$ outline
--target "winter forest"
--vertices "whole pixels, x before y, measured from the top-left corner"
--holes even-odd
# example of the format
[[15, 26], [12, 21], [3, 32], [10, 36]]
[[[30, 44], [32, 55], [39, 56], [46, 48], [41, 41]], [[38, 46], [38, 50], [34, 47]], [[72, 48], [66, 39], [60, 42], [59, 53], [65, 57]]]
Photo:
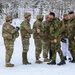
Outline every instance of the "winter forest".
[[0, 18], [3, 18], [5, 16], [3, 15], [10, 14], [14, 17], [12, 18], [22, 18], [23, 17], [23, 13], [27, 12], [28, 11], [32, 11], [33, 16], [35, 19], [35, 17], [38, 13], [45, 14], [49, 13], [51, 11], [55, 12], [56, 14], [57, 12], [56, 16], [60, 18], [61, 19], [62, 19], [62, 15], [65, 13], [67, 13], [71, 10], [75, 10], [75, 0], [0, 0]]

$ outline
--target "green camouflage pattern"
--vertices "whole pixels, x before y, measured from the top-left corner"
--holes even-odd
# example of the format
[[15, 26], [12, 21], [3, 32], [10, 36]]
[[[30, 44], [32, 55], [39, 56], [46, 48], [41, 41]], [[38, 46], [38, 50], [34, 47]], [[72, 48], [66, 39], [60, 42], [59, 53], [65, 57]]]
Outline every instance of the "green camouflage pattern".
[[5, 60], [6, 58], [6, 63], [10, 63], [11, 58], [14, 50], [14, 43], [15, 39], [19, 36], [18, 30], [14, 27], [13, 26], [6, 23], [5, 23], [2, 28], [2, 35], [4, 39], [4, 43], [6, 50], [6, 56]]
[[[35, 46], [35, 54], [36, 60], [39, 60], [41, 51], [42, 51], [42, 21], [36, 20], [33, 25], [33, 35]], [[40, 29], [40, 33], [37, 33], [37, 29]]]
[[29, 49], [29, 39], [31, 36], [32, 31], [30, 25], [29, 21], [26, 19], [21, 23], [20, 29], [22, 42], [23, 50], [25, 52], [27, 52]]
[[[60, 35], [59, 31], [60, 27], [60, 20], [57, 18], [53, 18], [55, 19], [51, 20], [51, 24], [49, 28], [50, 32], [50, 40], [51, 44], [52, 56], [52, 60], [55, 60], [56, 58], [56, 53], [58, 52], [62, 61], [64, 59], [63, 56], [62, 52], [60, 48]], [[57, 43], [54, 43], [54, 39], [58, 40], [57, 41]]]
[[75, 15], [71, 20], [70, 18], [69, 29], [69, 49], [73, 58], [75, 59], [75, 42], [74, 38], [75, 34]]
[[42, 26], [43, 38], [43, 44], [42, 42], [43, 48], [43, 55], [44, 59], [48, 58], [48, 53], [50, 49], [50, 44], [49, 31], [48, 29], [50, 25], [50, 22], [43, 21]]
[[64, 18], [61, 22], [60, 35], [61, 38], [68, 38], [69, 32], [69, 22], [71, 21], [67, 20], [64, 20]]

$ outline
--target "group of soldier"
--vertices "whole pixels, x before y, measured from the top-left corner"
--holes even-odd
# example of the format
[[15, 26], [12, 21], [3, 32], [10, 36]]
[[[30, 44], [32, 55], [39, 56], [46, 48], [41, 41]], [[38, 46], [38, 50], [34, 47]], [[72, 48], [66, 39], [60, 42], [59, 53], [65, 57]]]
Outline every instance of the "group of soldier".
[[[14, 42], [19, 35], [19, 32], [18, 32], [20, 29], [22, 44], [23, 51], [22, 54], [22, 60], [23, 64], [27, 65], [28, 64], [32, 64], [28, 61], [27, 56], [27, 55], [29, 48], [29, 39], [31, 38], [31, 34], [33, 34], [33, 36], [35, 47], [35, 55], [36, 59], [35, 63], [38, 64], [44, 63], [43, 62], [43, 61], [39, 60], [40, 59], [40, 55], [43, 49], [43, 54], [44, 62], [47, 62], [49, 62], [46, 64], [51, 65], [56, 65], [56, 56], [56, 55], [58, 51], [61, 60], [57, 65], [62, 65], [66, 64], [65, 59], [66, 61], [66, 55], [65, 57], [64, 52], [65, 51], [61, 50], [61, 46], [60, 41], [62, 41], [64, 43], [68, 42], [65, 40], [68, 39], [69, 41], [69, 53], [71, 53], [72, 57], [73, 58], [69, 58], [70, 62], [75, 63], [75, 35], [74, 31], [75, 33], [75, 28], [74, 23], [75, 25], [75, 19], [74, 12], [72, 11], [70, 12], [68, 13], [70, 14], [64, 14], [64, 17], [62, 21], [56, 17], [55, 18], [55, 14], [54, 12], [50, 12], [47, 16], [46, 14], [45, 21], [43, 21], [44, 17], [42, 14], [38, 14], [36, 18], [36, 20], [33, 25], [33, 29], [31, 29], [30, 21], [31, 19], [31, 13], [27, 12], [24, 15], [25, 18], [23, 22], [21, 23], [20, 28], [18, 27], [14, 27], [11, 25], [12, 21], [12, 17], [11, 15], [7, 15], [5, 19], [6, 21], [3, 26], [2, 29], [2, 35], [4, 39], [4, 43], [6, 50], [6, 55], [5, 62], [6, 60], [5, 66], [8, 67], [15, 67], [13, 66], [15, 65], [10, 63], [14, 49]], [[50, 54], [50, 58], [48, 58], [48, 53]]]

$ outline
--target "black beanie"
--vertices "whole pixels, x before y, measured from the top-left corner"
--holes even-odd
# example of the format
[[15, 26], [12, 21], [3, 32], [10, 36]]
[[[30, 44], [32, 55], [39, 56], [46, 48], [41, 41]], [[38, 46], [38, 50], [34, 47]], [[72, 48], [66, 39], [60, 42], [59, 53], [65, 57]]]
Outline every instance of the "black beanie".
[[69, 14], [74, 14], [74, 11], [70, 11]]

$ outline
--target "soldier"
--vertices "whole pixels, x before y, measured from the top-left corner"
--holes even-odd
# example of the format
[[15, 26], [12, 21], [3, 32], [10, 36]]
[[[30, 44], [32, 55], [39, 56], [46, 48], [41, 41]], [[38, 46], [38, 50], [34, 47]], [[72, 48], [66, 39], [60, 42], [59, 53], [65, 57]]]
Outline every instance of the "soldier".
[[29, 49], [29, 39], [31, 36], [32, 31], [30, 26], [30, 22], [29, 24], [31, 18], [31, 14], [28, 12], [27, 11], [24, 15], [25, 19], [21, 24], [20, 29], [22, 42], [23, 48], [22, 56], [22, 60], [23, 64], [28, 65], [26, 64], [30, 64], [32, 63], [28, 62], [27, 55], [27, 53]]
[[37, 16], [37, 20], [34, 22], [33, 27], [33, 35], [35, 46], [35, 52], [36, 62], [34, 63], [40, 64], [43, 62], [39, 60], [42, 49], [42, 27], [43, 15], [42, 14], [38, 14]]
[[44, 62], [50, 62], [50, 59], [48, 59], [48, 53], [50, 49], [50, 45], [49, 32], [48, 27], [49, 29], [50, 21], [49, 23], [50, 20], [49, 15], [46, 15], [46, 19], [47, 20], [43, 21], [42, 25], [43, 31], [43, 52]]
[[13, 50], [14, 44], [15, 39], [19, 36], [18, 29], [19, 31], [19, 27], [16, 27], [16, 28], [11, 25], [12, 21], [12, 16], [8, 15], [6, 17], [6, 21], [3, 26], [2, 29], [2, 35], [4, 39], [4, 43], [6, 50], [6, 59], [5, 57], [6, 61], [6, 65], [4, 66], [9, 67], [14, 67], [14, 64], [11, 64], [10, 62], [14, 49]]
[[56, 65], [64, 65], [65, 63], [64, 58], [62, 52], [60, 48], [60, 41], [59, 32], [60, 24], [60, 20], [57, 18], [55, 18], [55, 13], [51, 12], [50, 13], [50, 18], [51, 22], [50, 29], [50, 34], [51, 48], [53, 56], [52, 57], [52, 61], [49, 63], [46, 64], [51, 65], [55, 65], [56, 63], [56, 53], [58, 52], [61, 59], [61, 62]]
[[64, 14], [64, 17], [62, 21], [61, 22], [61, 26], [60, 30], [61, 40], [62, 41], [61, 44], [61, 49], [63, 53], [65, 61], [66, 59], [67, 61], [67, 57], [68, 55], [68, 59], [71, 60], [71, 58], [72, 58], [69, 50], [68, 49], [68, 38], [69, 32], [68, 34], [69, 30], [69, 27], [68, 29], [69, 26], [68, 27], [69, 24], [69, 18], [68, 14]]
[[75, 16], [73, 11], [70, 11], [69, 14], [70, 19], [69, 28], [69, 49], [71, 53], [73, 60], [72, 60], [69, 62], [75, 63]]

